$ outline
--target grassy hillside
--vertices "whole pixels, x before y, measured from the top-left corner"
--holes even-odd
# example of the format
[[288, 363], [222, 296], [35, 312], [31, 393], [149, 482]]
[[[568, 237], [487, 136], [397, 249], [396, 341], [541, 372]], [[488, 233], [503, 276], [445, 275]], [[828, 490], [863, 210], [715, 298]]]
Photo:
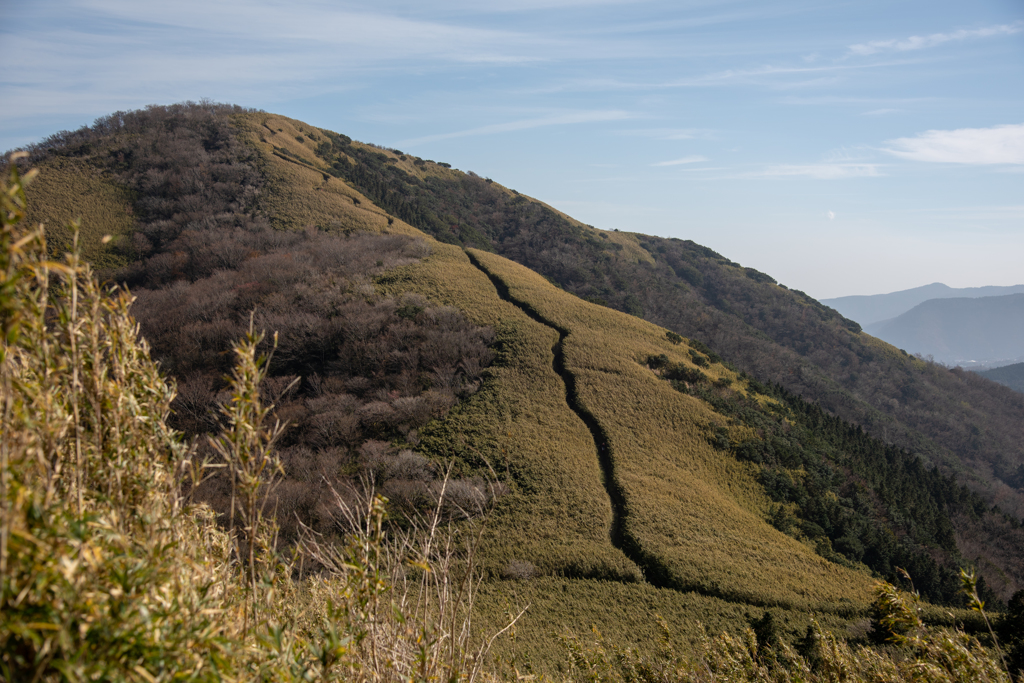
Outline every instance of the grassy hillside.
[[[26, 221], [46, 226], [49, 252], [59, 258], [72, 249], [73, 235], [69, 227], [74, 221], [80, 225], [79, 246], [82, 256], [100, 268], [110, 268], [124, 265], [126, 258], [122, 248], [130, 238], [134, 227], [134, 197], [131, 191], [119, 184], [108, 174], [94, 166], [75, 159], [55, 158], [40, 165], [38, 180], [28, 189], [29, 207]], [[107, 235], [112, 239], [107, 242], [102, 241]]]
[[[220, 348], [254, 305], [264, 321], [281, 320], [281, 360], [263, 389], [271, 396], [298, 376], [297, 392], [280, 400], [282, 414], [302, 426], [324, 417], [355, 430], [326, 444], [291, 436], [296, 462], [316, 463], [304, 480], [386, 470], [394, 492], [414, 490], [429, 502], [436, 475], [394, 476], [401, 463], [452, 463], [455, 481], [471, 502], [476, 481], [494, 476], [498, 485], [477, 561], [488, 580], [481, 592], [485, 621], [498, 624], [506, 607], [528, 601], [546, 605], [543, 614], [520, 623], [523, 649], [550, 664], [552, 624], [585, 632], [592, 622], [626, 642], [653, 642], [657, 622], [622, 621], [622, 606], [636, 599], [662, 615], [683, 638], [697, 634], [693, 612], [711, 615], [705, 622], [737, 630], [770, 609], [798, 635], [812, 615], [834, 627], [866, 617], [873, 571], [891, 577], [893, 554], [881, 556], [883, 535], [915, 558], [937, 557], [947, 571], [968, 559], [959, 540], [915, 527], [951, 529], [954, 514], [1003, 538], [1020, 527], [994, 528], [971, 507], [977, 500], [936, 472], [922, 478], [958, 493], [945, 498], [926, 488], [900, 484], [922, 501], [916, 508], [858, 470], [846, 451], [792, 436], [802, 424], [790, 398], [728, 365], [703, 344], [560, 289], [546, 278], [495, 254], [452, 243], [473, 237], [460, 227], [441, 243], [406, 222], [429, 214], [387, 209], [338, 175], [337, 164], [356, 166], [367, 155], [429, 188], [441, 181], [491, 187], [524, 214], [550, 215], [586, 236], [589, 229], [486, 181], [392, 151], [376, 149], [281, 117], [226, 108], [181, 106], [119, 115], [94, 129], [61, 136], [34, 151], [62, 189], [67, 168], [95, 167], [111, 186], [133, 194], [134, 233], [106, 252], [123, 260], [108, 276], [131, 284], [141, 293], [136, 311], [157, 350], [187, 389], [201, 377], [215, 378]], [[365, 376], [337, 374], [346, 360], [337, 354], [350, 337], [390, 337], [421, 323], [447, 305], [469, 323], [493, 330], [493, 363], [470, 372], [464, 357], [447, 370], [420, 367], [403, 381], [389, 350], [361, 371]], [[390, 417], [404, 399], [419, 400], [403, 387], [432, 386], [445, 376], [473, 386], [417, 427]], [[658, 263], [637, 235], [609, 235], [594, 244], [639, 269]], [[213, 378], [201, 392], [184, 392], [174, 407], [180, 417], [186, 397], [202, 397], [189, 407], [199, 422], [219, 405], [224, 387]], [[879, 444], [881, 479], [919, 463], [912, 455]], [[361, 328], [346, 306], [361, 299], [388, 324]], [[331, 264], [358, 243], [364, 266], [358, 278]], [[320, 345], [319, 366], [298, 350], [328, 327], [341, 335]], [[821, 470], [836, 504], [824, 512], [810, 506]], [[360, 235], [384, 235], [380, 255], [375, 265]], [[350, 407], [323, 412], [325, 395]], [[995, 571], [1019, 557], [1011, 546]], [[174, 319], [156, 305], [178, 305]], [[1004, 590], [1019, 579], [1005, 570]], [[937, 578], [933, 599], [946, 599]], [[830, 324], [852, 334], [834, 315]], [[391, 445], [365, 447], [385, 437]]]
[[[282, 432], [265, 421], [271, 410], [262, 403], [267, 367], [255, 354], [263, 336], [251, 330], [231, 349], [236, 359], [222, 411], [227, 420], [215, 442], [237, 488], [242, 525], [226, 525], [191, 498], [191, 486], [206, 469], [166, 421], [175, 389], [163, 380], [129, 314], [131, 297], [101, 289], [87, 266], [72, 257], [63, 267], [46, 261], [45, 231], [24, 223], [25, 198], [17, 171], [0, 181], [0, 390], [0, 675], [4, 680], [233, 681], [459, 681], [521, 679], [533, 664], [513, 643], [504, 660], [487, 657], [489, 642], [474, 621], [473, 599], [502, 591], [477, 590], [471, 556], [458, 553], [459, 531], [432, 524], [408, 531], [384, 529], [380, 497], [348, 509], [353, 526], [333, 544], [308, 535], [292, 554], [274, 552], [275, 519], [260, 512], [264, 491], [281, 463], [272, 445]], [[833, 680], [836, 669], [848, 680], [919, 680], [923, 669], [935, 680], [1011, 680], [992, 654], [961, 631], [933, 630], [922, 625], [916, 599], [884, 584], [877, 591], [878, 622], [904, 651], [888, 654], [848, 645], [812, 622], [794, 651], [781, 640], [793, 626], [787, 615], [763, 614], [738, 636], [701, 634], [693, 646], [680, 649], [667, 629], [658, 655], [568, 633], [559, 679], [594, 681], [636, 680], [636, 673], [676, 679], [710, 676], [735, 680]], [[674, 592], [666, 599], [632, 584], [554, 580], [537, 581], [527, 589], [548, 626], [564, 624], [565, 606], [590, 605], [581, 616], [599, 615], [622, 628], [662, 607], [706, 620], [716, 630], [741, 617], [734, 606]], [[1017, 669], [1019, 628], [1006, 618], [998, 624]], [[305, 574], [305, 562], [316, 562], [321, 570]]]
[[[715, 423], [723, 420], [702, 401], [673, 390], [639, 362], [648, 356], [664, 354], [676, 362], [692, 363], [684, 348], [673, 344], [661, 328], [584, 301], [558, 290], [536, 273], [496, 256], [476, 251], [473, 258], [506, 289], [511, 299], [563, 334], [564, 370], [575, 379], [573, 393], [581, 408], [593, 417], [608, 462], [603, 476], [621, 508], [621, 546], [644, 569], [647, 580], [656, 586], [701, 592], [748, 603], [807, 607], [844, 599], [864, 603], [870, 588], [865, 576], [832, 565], [764, 522], [769, 502], [750, 469], [711, 447]], [[736, 374], [719, 365], [712, 372], [731, 384]]]
[[1019, 519], [1024, 513], [1024, 493], [1006, 483], [1024, 454], [1015, 429], [1024, 422], [1024, 402], [1006, 399], [989, 382], [923, 365], [861, 333], [859, 326], [797, 291], [791, 291], [771, 278], [692, 242], [634, 234], [608, 233], [579, 223], [535, 200], [470, 173], [463, 173], [392, 150], [369, 147], [322, 130], [323, 142], [308, 146], [306, 159], [358, 189], [393, 215], [442, 240], [499, 253], [530, 268], [578, 296], [648, 319], [684, 336], [701, 339], [740, 368], [813, 401], [881, 439], [912, 451], [958, 476]]
[[[495, 182], [408, 155], [354, 142], [342, 135], [320, 130], [318, 142], [306, 144], [303, 159], [360, 191], [394, 216], [444, 241], [499, 253], [528, 267], [581, 298], [642, 317], [686, 337], [700, 339], [741, 370], [813, 402], [885, 442], [912, 453], [968, 485], [1000, 510], [986, 514], [982, 526], [1002, 529], [997, 546], [1014, 548], [1011, 554], [1024, 553], [1024, 532], [1019, 531], [1024, 508], [1024, 491], [1015, 485], [1015, 474], [1024, 454], [1024, 448], [1016, 435], [1024, 421], [1024, 400], [975, 375], [924, 363], [860, 331], [860, 327], [802, 293], [775, 282], [772, 278], [689, 241], [596, 230]], [[985, 577], [1004, 600], [1024, 582], [1018, 567], [973, 543], [980, 526], [973, 513], [953, 513], [958, 543], [974, 546]], [[271, 115], [255, 114], [244, 116], [247, 121], [281, 120]], [[1004, 513], [1016, 520], [1004, 525]]]

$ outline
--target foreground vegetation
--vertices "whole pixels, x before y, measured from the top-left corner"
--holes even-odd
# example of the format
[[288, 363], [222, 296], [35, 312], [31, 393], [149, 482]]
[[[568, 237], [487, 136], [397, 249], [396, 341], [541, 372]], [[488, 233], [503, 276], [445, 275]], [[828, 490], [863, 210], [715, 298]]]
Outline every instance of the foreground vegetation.
[[[208, 468], [166, 423], [174, 391], [160, 375], [130, 315], [128, 293], [103, 291], [74, 250], [62, 264], [47, 260], [43, 229], [25, 225], [22, 180], [12, 167], [0, 188], [0, 398], [0, 582], [0, 676], [7, 681], [434, 680], [456, 681], [517, 675], [516, 660], [487, 660], [495, 634], [478, 632], [472, 617], [477, 592], [474, 526], [442, 527], [437, 512], [421, 526], [385, 527], [383, 500], [369, 496], [356, 508], [338, 500], [339, 521], [349, 531], [338, 543], [328, 544], [312, 533], [304, 535], [290, 558], [275, 552], [275, 520], [264, 508], [268, 490], [282, 467], [273, 445], [282, 433], [259, 398], [267, 363], [256, 355], [262, 336], [250, 329], [234, 347], [235, 364], [224, 409], [224, 430], [213, 442], [232, 481], [231, 525], [218, 524], [210, 509], [187, 496]], [[1001, 655], [961, 632], [926, 628], [915, 597], [884, 584], [875, 591], [875, 631], [895, 643], [886, 651], [851, 645], [812, 624], [794, 649], [781, 640], [770, 612], [737, 635], [704, 636], [683, 650], [666, 637], [660, 654], [623, 649], [601, 638], [564, 632], [566, 680], [737, 680], [1010, 681]], [[1021, 605], [1014, 604], [1005, 638], [1019, 648]], [[318, 572], [303, 572], [302, 562], [316, 562]]]

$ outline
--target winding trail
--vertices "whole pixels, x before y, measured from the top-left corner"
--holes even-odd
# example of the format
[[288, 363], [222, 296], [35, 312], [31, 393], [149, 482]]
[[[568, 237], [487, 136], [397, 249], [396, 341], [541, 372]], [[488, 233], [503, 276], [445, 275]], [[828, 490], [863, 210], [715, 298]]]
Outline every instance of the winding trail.
[[663, 560], [642, 547], [639, 541], [626, 527], [625, 520], [629, 513], [622, 487], [616, 476], [613, 449], [607, 434], [595, 416], [579, 399], [576, 376], [566, 367], [564, 348], [565, 342], [571, 331], [548, 319], [529, 303], [513, 296], [505, 282], [491, 271], [469, 251], [464, 250], [470, 262], [491, 281], [500, 298], [514, 305], [535, 321], [558, 332], [558, 340], [552, 347], [554, 371], [564, 382], [566, 404], [583, 422], [591, 433], [602, 474], [603, 484], [611, 504], [613, 516], [609, 534], [612, 545], [618, 549], [640, 569], [646, 583], [654, 587], [686, 593], [694, 593], [740, 605], [764, 608], [778, 607], [795, 611], [813, 611], [821, 608], [793, 605], [786, 600], [760, 599], [751, 595], [743, 595], [717, 586], [688, 581], [673, 573]]
[[594, 415], [581, 401], [578, 394], [576, 377], [565, 366], [564, 343], [571, 331], [546, 318], [531, 305], [512, 296], [506, 283], [498, 276], [489, 271], [468, 249], [466, 254], [473, 265], [486, 275], [494, 286], [500, 298], [516, 306], [533, 320], [558, 332], [558, 340], [552, 347], [554, 372], [563, 380], [565, 388], [565, 399], [568, 406], [586, 425], [592, 436], [603, 477], [603, 484], [611, 504], [613, 515], [610, 531], [610, 542], [640, 568], [647, 582], [658, 588], [676, 588], [668, 570], [658, 559], [643, 551], [637, 539], [626, 531], [624, 521], [627, 514], [624, 494], [615, 474], [615, 465], [610, 442], [606, 433]]

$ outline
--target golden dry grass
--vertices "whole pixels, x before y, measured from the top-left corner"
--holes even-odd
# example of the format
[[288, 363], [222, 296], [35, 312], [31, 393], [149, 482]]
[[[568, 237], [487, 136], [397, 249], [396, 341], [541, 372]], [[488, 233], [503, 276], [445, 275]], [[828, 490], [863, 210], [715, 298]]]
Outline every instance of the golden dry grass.
[[[664, 330], [639, 319], [585, 302], [550, 285], [542, 276], [500, 257], [474, 250], [473, 255], [507, 284], [512, 295], [570, 333], [565, 340], [566, 365], [576, 375], [580, 397], [608, 435], [617, 473], [626, 499], [626, 527], [646, 551], [656, 555], [669, 568], [674, 584], [745, 601], [808, 608], [842, 602], [865, 605], [870, 595], [870, 577], [825, 561], [806, 546], [774, 529], [763, 518], [768, 502], [750, 467], [714, 449], [709, 442], [715, 425], [727, 422], [700, 399], [676, 392], [638, 361], [662, 352], [675, 362], [686, 361], [683, 350], [666, 339]], [[704, 371], [713, 379], [736, 379], [729, 369], [717, 364]]]
[[649, 252], [641, 246], [635, 234], [616, 231], [602, 231], [594, 229], [589, 226], [585, 226], [586, 229], [594, 231], [602, 239], [606, 239], [611, 243], [621, 246], [623, 249], [622, 253], [628, 261], [636, 263], [642, 262], [654, 264], [655, 260]]
[[[72, 248], [72, 232], [68, 226], [74, 220], [80, 224], [80, 246], [82, 257], [98, 268], [117, 267], [126, 261], [112, 249], [117, 240], [130, 234], [134, 223], [131, 192], [117, 185], [84, 162], [57, 156], [39, 165], [39, 175], [27, 191], [29, 206], [26, 218], [28, 224], [44, 224], [47, 232], [48, 250], [54, 257], [61, 257]], [[115, 239], [105, 245], [102, 241], [105, 234]]]
[[[567, 655], [558, 637], [571, 633], [585, 640], [594, 640], [593, 628], [618, 647], [634, 647], [647, 654], [657, 652], [662, 634], [657, 623], [660, 616], [669, 625], [674, 645], [682, 651], [693, 651], [692, 643], [704, 634], [739, 633], [747, 626], [749, 618], [757, 619], [764, 613], [761, 609], [702, 595], [655, 588], [647, 584], [628, 584], [590, 580], [572, 580], [556, 577], [547, 577], [526, 581], [497, 581], [483, 584], [474, 604], [480, 623], [498, 623], [517, 606], [529, 604], [530, 608], [516, 626], [515, 639], [502, 640], [494, 647], [495, 665], [500, 671], [500, 661], [513, 661], [522, 672], [556, 673], [563, 670]], [[846, 622], [835, 614], [771, 608], [782, 636], [791, 642], [802, 636], [813, 619], [824, 629], [840, 634], [846, 634]]]
[[[672, 345], [662, 329], [638, 319], [588, 304], [551, 286], [543, 278], [502, 258], [475, 251], [476, 255], [547, 316], [573, 332], [565, 342], [566, 360], [579, 379], [580, 393], [613, 440], [618, 473], [630, 507], [628, 529], [671, 568], [677, 584], [756, 603], [812, 608], [848, 600], [860, 608], [868, 603], [869, 577], [833, 565], [763, 521], [770, 504], [749, 465], [715, 451], [707, 436], [727, 421], [698, 399], [678, 393], [641, 363], [649, 355], [666, 354], [674, 362], [688, 362], [687, 347]], [[500, 299], [489, 281], [458, 248], [439, 243], [396, 219], [391, 228], [422, 237], [434, 252], [420, 263], [393, 272], [378, 284], [390, 293], [413, 291], [461, 310], [476, 323], [495, 326], [500, 354], [480, 392], [422, 433], [422, 448], [437, 456], [456, 456], [478, 467], [488, 462], [512, 489], [496, 509], [481, 557], [491, 575], [503, 575], [516, 561], [546, 576], [599, 576], [635, 580], [639, 570], [610, 542], [611, 509], [591, 434], [564, 401], [564, 385], [551, 366], [557, 333]], [[271, 154], [266, 157], [276, 177], [267, 205], [286, 207], [294, 228], [305, 222], [379, 231], [388, 229], [379, 210], [337, 178], [338, 193], [325, 192], [322, 174]], [[281, 117], [268, 117], [262, 131], [264, 152], [275, 145], [316, 164], [314, 129]], [[612, 233], [609, 238], [642, 258], [646, 255], [632, 235]], [[711, 379], [727, 379], [742, 391], [734, 373], [717, 364], [705, 370]], [[442, 167], [418, 166], [399, 161], [413, 173], [455, 173]], [[743, 427], [731, 426], [735, 441], [747, 436]], [[353, 209], [352, 196], [374, 210]]]
[[639, 570], [609, 542], [611, 507], [601, 482], [601, 474], [593, 441], [584, 423], [568, 407], [564, 399], [564, 386], [552, 367], [552, 347], [559, 339], [556, 332], [530, 319], [516, 307], [501, 300], [485, 275], [472, 266], [462, 249], [434, 242], [432, 255], [415, 265], [404, 267], [390, 274], [383, 285], [389, 293], [415, 291], [441, 303], [457, 307], [475, 323], [490, 325], [496, 330], [499, 353], [481, 390], [445, 418], [422, 431], [422, 448], [437, 456], [457, 455], [468, 462], [487, 460], [501, 478], [509, 481], [513, 491], [499, 502], [483, 552], [491, 573], [502, 574], [513, 560], [529, 562], [541, 573], [638, 580]]
[[[476, 323], [494, 326], [501, 353], [481, 391], [421, 434], [422, 449], [441, 457], [457, 455], [482, 467], [485, 459], [501, 477], [511, 480], [511, 494], [502, 497], [482, 554], [489, 572], [501, 576], [513, 561], [530, 563], [539, 573], [613, 577], [637, 581], [640, 571], [608, 541], [612, 510], [603, 488], [594, 445], [584, 424], [564, 403], [564, 386], [552, 368], [552, 347], [558, 335], [499, 298], [488, 278], [473, 266], [461, 249], [438, 242], [397, 219], [389, 227], [381, 210], [335, 177], [325, 182], [320, 173], [267, 152], [277, 145], [316, 164], [315, 141], [299, 142], [296, 136], [321, 135], [317, 130], [283, 117], [250, 114], [243, 118], [250, 140], [263, 154], [271, 180], [264, 204], [272, 214], [287, 215], [286, 227], [297, 228], [310, 223], [328, 228], [398, 232], [418, 236], [431, 245], [433, 253], [420, 263], [390, 273], [379, 286], [391, 294], [414, 291], [438, 303], [454, 306]], [[428, 166], [429, 172], [454, 173], [447, 168]], [[409, 160], [407, 171], [425, 172]], [[352, 197], [361, 199], [358, 207], [351, 202]]]
[[[269, 114], [248, 114], [237, 117], [237, 125], [244, 138], [260, 155], [269, 186], [262, 199], [261, 209], [271, 217], [275, 227], [296, 231], [312, 225], [331, 232], [367, 231], [371, 232], [422, 235], [419, 231], [395, 217], [389, 226], [388, 214], [342, 180], [327, 174], [323, 161], [316, 156], [315, 147], [326, 137], [314, 128], [288, 118]], [[290, 152], [294, 157], [275, 153], [275, 147]], [[305, 142], [296, 140], [301, 135]]]

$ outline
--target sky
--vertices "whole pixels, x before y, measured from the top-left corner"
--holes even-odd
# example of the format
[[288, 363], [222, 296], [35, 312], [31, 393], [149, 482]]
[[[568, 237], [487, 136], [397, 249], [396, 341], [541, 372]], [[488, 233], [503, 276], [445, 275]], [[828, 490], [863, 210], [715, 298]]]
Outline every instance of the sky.
[[468, 0], [291, 1], [193, 0], [159, 3], [134, 0], [0, 0], [0, 151], [35, 142], [59, 130], [72, 130], [115, 111], [203, 98], [257, 108], [483, 175], [547, 203], [595, 227], [692, 240], [818, 298], [889, 292], [939, 282], [955, 287], [1024, 284], [1024, 0], [506, 0], [500, 4]]

